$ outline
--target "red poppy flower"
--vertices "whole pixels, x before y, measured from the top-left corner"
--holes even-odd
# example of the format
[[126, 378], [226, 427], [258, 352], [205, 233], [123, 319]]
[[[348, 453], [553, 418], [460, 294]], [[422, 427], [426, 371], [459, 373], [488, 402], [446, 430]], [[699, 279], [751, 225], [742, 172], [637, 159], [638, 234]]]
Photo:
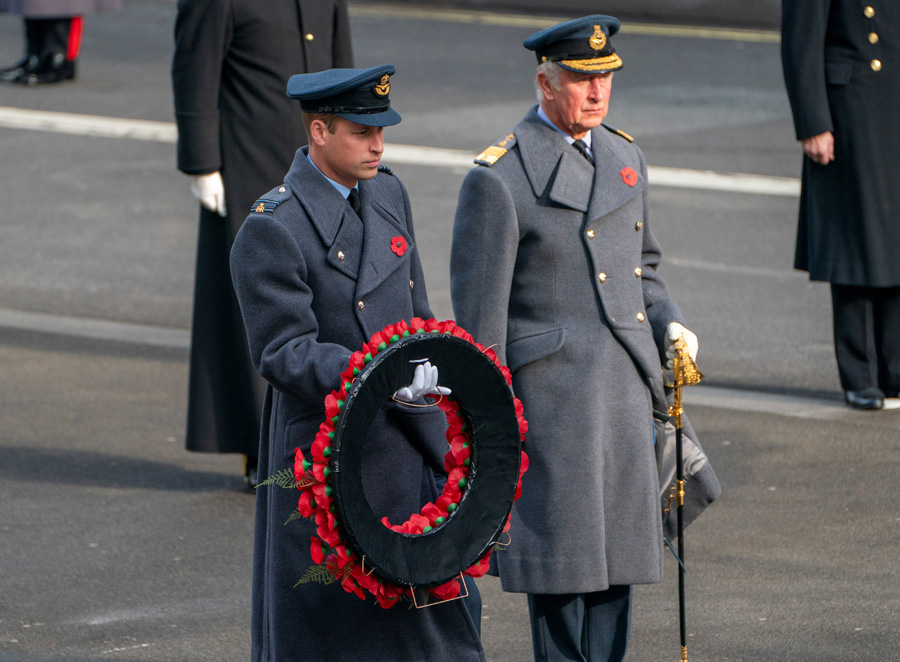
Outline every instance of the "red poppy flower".
[[407, 244], [405, 239], [401, 236], [397, 236], [391, 239], [391, 250], [398, 256], [403, 256], [407, 249]]
[[626, 167], [620, 171], [623, 181], [628, 185], [632, 187], [636, 185], [638, 181], [638, 175], [635, 170], [630, 167]]
[[449, 600], [458, 596], [461, 591], [461, 587], [457, 579], [450, 580], [451, 581], [433, 588], [429, 589], [429, 593], [440, 600]]

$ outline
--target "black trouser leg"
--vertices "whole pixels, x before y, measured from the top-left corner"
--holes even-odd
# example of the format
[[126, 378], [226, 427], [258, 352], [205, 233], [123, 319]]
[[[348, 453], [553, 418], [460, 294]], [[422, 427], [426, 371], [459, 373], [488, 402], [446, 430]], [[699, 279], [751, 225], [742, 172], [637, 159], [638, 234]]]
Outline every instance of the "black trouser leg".
[[82, 23], [81, 16], [55, 18], [25, 18], [26, 48], [26, 57], [11, 69], [7, 69], [2, 79], [9, 82], [31, 85], [45, 83], [54, 83], [64, 80], [72, 80], [75, 76], [75, 61], [80, 47]]
[[890, 397], [897, 397], [900, 386], [900, 287], [877, 289], [874, 300], [873, 313], [874, 340], [877, 353], [877, 363], [878, 385], [885, 394]]
[[835, 351], [842, 389], [846, 391], [858, 391], [877, 386], [877, 361], [873, 325], [873, 306], [870, 288], [831, 284]]

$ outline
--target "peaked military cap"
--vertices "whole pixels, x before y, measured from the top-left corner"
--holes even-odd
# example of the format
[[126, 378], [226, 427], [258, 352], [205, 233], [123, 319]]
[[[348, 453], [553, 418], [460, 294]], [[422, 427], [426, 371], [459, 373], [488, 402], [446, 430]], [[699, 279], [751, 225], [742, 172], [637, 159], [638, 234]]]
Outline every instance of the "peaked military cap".
[[613, 48], [610, 38], [619, 31], [620, 23], [618, 19], [610, 16], [597, 14], [568, 21], [542, 30], [528, 37], [523, 43], [524, 47], [535, 52], [539, 63], [551, 61], [568, 70], [587, 73], [603, 73], [621, 70], [624, 64]]
[[294, 75], [288, 81], [287, 96], [300, 101], [301, 108], [304, 112], [313, 113], [334, 114], [351, 121], [368, 126], [380, 127], [396, 125], [401, 121], [400, 115], [391, 108], [389, 97], [390, 87], [389, 79], [395, 72], [393, 65], [382, 65], [367, 69], [333, 69], [315, 73]]

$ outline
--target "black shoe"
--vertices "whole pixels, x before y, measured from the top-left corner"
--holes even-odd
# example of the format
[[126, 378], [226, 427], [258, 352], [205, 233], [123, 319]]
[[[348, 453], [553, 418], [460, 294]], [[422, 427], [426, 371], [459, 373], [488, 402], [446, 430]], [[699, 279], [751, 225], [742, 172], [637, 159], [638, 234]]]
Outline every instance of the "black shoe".
[[0, 81], [7, 82], [14, 82], [20, 77], [28, 71], [32, 70], [37, 64], [39, 59], [37, 55], [32, 54], [24, 57], [18, 62], [11, 66], [0, 69]]
[[35, 58], [35, 63], [38, 56], [30, 55], [26, 55], [19, 61], [12, 65], [6, 67], [0, 68], [0, 74], [9, 74], [18, 70], [23, 70], [32, 58]]
[[258, 457], [245, 456], [244, 469], [244, 476], [249, 488], [253, 491], [258, 485]]
[[38, 56], [31, 56], [27, 58], [23, 66], [6, 73], [2, 74], [2, 79], [6, 82], [31, 86], [42, 84], [50, 84], [75, 79], [75, 60], [67, 60], [64, 53], [45, 51]]
[[884, 395], [879, 389], [872, 387], [857, 391], [845, 391], [845, 398], [846, 402], [850, 407], [861, 410], [878, 410], [884, 408]]

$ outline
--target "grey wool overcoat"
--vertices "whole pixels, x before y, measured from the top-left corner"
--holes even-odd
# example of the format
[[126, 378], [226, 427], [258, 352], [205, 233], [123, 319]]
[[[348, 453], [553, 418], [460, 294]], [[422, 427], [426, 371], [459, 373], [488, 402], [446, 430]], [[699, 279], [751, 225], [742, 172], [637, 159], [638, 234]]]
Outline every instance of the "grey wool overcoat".
[[281, 182], [290, 166], [297, 146], [307, 143], [299, 104], [285, 95], [285, 84], [291, 75], [352, 66], [352, 46], [345, 0], [178, 0], [172, 73], [176, 125], [178, 129], [177, 166], [190, 176], [221, 171], [225, 190], [227, 218], [200, 206], [190, 361], [186, 447], [194, 451], [256, 454], [265, 385], [256, 374], [248, 356], [243, 325], [231, 284], [228, 259], [232, 243], [252, 204], [258, 197]]
[[[299, 150], [282, 186], [263, 196], [257, 211], [249, 215], [235, 241], [231, 256], [233, 279], [245, 322], [253, 362], [269, 384], [264, 408], [260, 457], [260, 480], [292, 466], [296, 446], [307, 455], [325, 414], [324, 398], [338, 386], [352, 354], [374, 333], [397, 321], [431, 317], [406, 191], [397, 178], [383, 171], [372, 180], [359, 181], [360, 217], [309, 161], [305, 149]], [[307, 520], [284, 522], [297, 506], [299, 491], [268, 485], [258, 491], [254, 548], [252, 642], [254, 662], [322, 660], [356, 662], [393, 662], [397, 660], [471, 661], [484, 659], [477, 631], [462, 599], [417, 610], [402, 603], [383, 611], [371, 596], [365, 601], [343, 591], [339, 584], [296, 584], [311, 565], [310, 542], [316, 526]], [[372, 510], [400, 523], [437, 495], [435, 479], [447, 450], [444, 415], [436, 409], [399, 406], [382, 410], [373, 421], [365, 444], [364, 489]], [[391, 250], [392, 238], [403, 236], [408, 249], [399, 256]]]
[[889, 287], [900, 286], [900, 262], [897, 258], [897, 247], [900, 243], [900, 188], [897, 184], [897, 174], [900, 169], [900, 115], [895, 111], [900, 90], [900, 3], [890, 0], [782, 0], [782, 61], [786, 86], [793, 114], [797, 139], [802, 140], [830, 130], [834, 136], [835, 161], [823, 166], [804, 156], [795, 267], [809, 272], [810, 279], [848, 286]]
[[[591, 131], [595, 168], [538, 116], [534, 107], [514, 131], [485, 154], [506, 152], [495, 162], [470, 171], [462, 187], [454, 226], [451, 259], [451, 291], [456, 321], [484, 345], [496, 344], [513, 375], [513, 386], [530, 426], [524, 444], [530, 460], [521, 498], [514, 504], [510, 547], [495, 555], [504, 590], [533, 593], [580, 593], [606, 590], [611, 585], [650, 583], [661, 581], [663, 552], [658, 461], [664, 454], [663, 424], [654, 424], [653, 412], [668, 411], [659, 351], [667, 324], [683, 318], [657, 271], [662, 254], [649, 226], [648, 182], [643, 154], [629, 139], [602, 126]], [[700, 497], [701, 506], [715, 498], [718, 485], [706, 458], [692, 454], [694, 472], [706, 472], [714, 492]]]

